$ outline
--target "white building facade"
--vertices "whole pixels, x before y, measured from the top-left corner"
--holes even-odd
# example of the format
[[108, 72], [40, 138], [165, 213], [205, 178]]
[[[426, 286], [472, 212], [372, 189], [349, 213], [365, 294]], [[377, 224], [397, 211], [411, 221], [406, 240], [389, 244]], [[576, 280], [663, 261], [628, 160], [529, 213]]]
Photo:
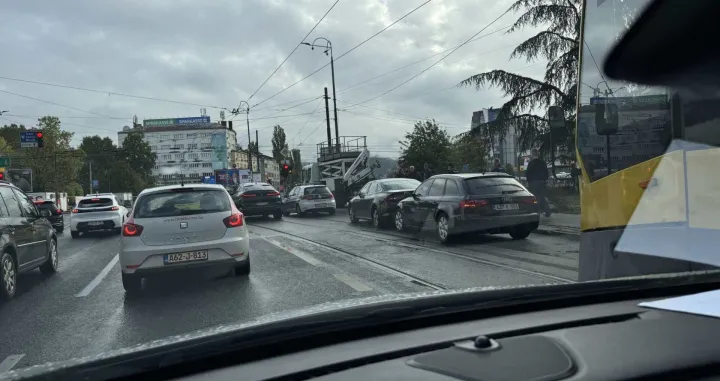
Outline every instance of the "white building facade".
[[[504, 136], [493, 136], [492, 152], [489, 152], [490, 160], [499, 159], [503, 165], [510, 164], [516, 167], [523, 163], [518, 163], [518, 156], [525, 154], [519, 150], [518, 133], [515, 125], [510, 125], [507, 130]], [[499, 109], [484, 109], [474, 112], [471, 121], [471, 130], [485, 123], [491, 122], [496, 119]]]
[[118, 135], [118, 144], [122, 145], [128, 135], [134, 133], [142, 133], [144, 141], [148, 143], [153, 153], [157, 155], [156, 165], [153, 169], [153, 174], [158, 185], [180, 184], [182, 175], [182, 180], [186, 183], [200, 183], [203, 176], [213, 176], [216, 169], [232, 168], [232, 152], [236, 147], [237, 143], [235, 131], [221, 124], [207, 123], [194, 123], [168, 124], [159, 126], [153, 125], [133, 128], [125, 127]]

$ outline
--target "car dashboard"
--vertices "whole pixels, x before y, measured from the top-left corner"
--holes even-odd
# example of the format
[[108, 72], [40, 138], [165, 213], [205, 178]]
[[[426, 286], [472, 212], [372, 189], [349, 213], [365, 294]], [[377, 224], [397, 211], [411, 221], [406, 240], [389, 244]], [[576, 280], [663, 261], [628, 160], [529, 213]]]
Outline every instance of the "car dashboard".
[[720, 372], [720, 342], [714, 339], [720, 330], [720, 319], [639, 307], [638, 302], [662, 298], [629, 300], [505, 315], [415, 329], [327, 345], [177, 378], [186, 381], [215, 380], [371, 380], [375, 379], [444, 381], [457, 380], [473, 381], [540, 380], [544, 381], [567, 380], [619, 380], [655, 378], [691, 380], [715, 379]]

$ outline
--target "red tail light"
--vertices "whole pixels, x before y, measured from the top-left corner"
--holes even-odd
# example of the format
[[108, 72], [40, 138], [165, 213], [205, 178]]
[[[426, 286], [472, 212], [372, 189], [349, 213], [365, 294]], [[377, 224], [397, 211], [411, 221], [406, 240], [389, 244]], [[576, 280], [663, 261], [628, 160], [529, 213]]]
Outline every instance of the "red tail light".
[[238, 212], [239, 213], [235, 213], [230, 216], [223, 219], [223, 224], [224, 222], [225, 226], [229, 228], [243, 226], [243, 214]]
[[56, 212], [59, 214], [63, 214], [63, 211], [61, 209], [57, 209]]
[[329, 197], [330, 199], [334, 199], [334, 195], [331, 193], [330, 192]]
[[114, 211], [119, 210], [119, 206], [114, 206], [110, 209]]
[[530, 198], [525, 198], [521, 201], [524, 203], [529, 204], [537, 204], [537, 199], [534, 197], [528, 197]]
[[280, 192], [270, 192], [272, 193], [268, 193], [267, 196], [280, 196]]
[[73, 208], [72, 213], [78, 213], [79, 212], [78, 209], [74, 209]]
[[128, 222], [123, 225], [122, 235], [126, 237], [133, 237], [140, 236], [143, 230], [143, 226]]
[[242, 194], [243, 199], [244, 198], [254, 197], [257, 195], [253, 194]]
[[460, 202], [460, 207], [463, 208], [467, 208], [482, 207], [488, 204], [489, 203], [485, 200], [464, 200]]

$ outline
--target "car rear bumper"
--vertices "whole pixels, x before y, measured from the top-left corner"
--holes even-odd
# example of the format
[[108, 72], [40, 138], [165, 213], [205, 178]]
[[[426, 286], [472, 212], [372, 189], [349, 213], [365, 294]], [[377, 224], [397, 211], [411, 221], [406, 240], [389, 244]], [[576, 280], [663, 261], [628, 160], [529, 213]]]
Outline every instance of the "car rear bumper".
[[153, 275], [164, 274], [175, 272], [190, 271], [200, 271], [219, 268], [233, 268], [236, 266], [249, 260], [249, 255], [245, 255], [239, 259], [231, 258], [220, 260], [196, 262], [174, 264], [161, 267], [156, 267], [140, 268], [132, 272], [123, 270], [122, 272], [127, 275], [130, 274], [139, 277], [148, 277]]
[[[113, 229], [116, 228], [121, 228], [122, 224], [122, 218], [119, 214], [110, 215], [104, 214], [106, 215], [99, 215], [91, 217], [87, 216], [78, 217], [73, 215], [70, 220], [70, 230], [82, 232]], [[91, 222], [102, 222], [102, 225], [90, 225]]]
[[456, 218], [452, 220], [449, 227], [452, 233], [460, 233], [479, 232], [483, 231], [493, 233], [504, 233], [518, 226], [524, 226], [532, 230], [538, 227], [540, 218], [538, 213], [533, 213], [529, 214], [514, 215], [500, 216], [496, 216], [468, 219]]
[[278, 213], [282, 211], [282, 207], [281, 203], [276, 205], [258, 206], [244, 207], [239, 209], [245, 216], [249, 216], [269, 214]]
[[322, 200], [304, 200], [299, 203], [301, 211], [304, 212], [328, 212], [336, 210], [336, 203], [334, 199], [324, 199]]
[[[233, 236], [211, 241], [174, 245], [148, 246], [140, 242], [134, 242], [129, 246], [126, 240], [135, 238], [123, 237], [122, 245], [119, 257], [122, 272], [126, 274], [172, 271], [176, 269], [199, 268], [216, 265], [221, 266], [224, 262], [230, 265], [248, 260], [249, 252], [249, 238]], [[163, 258], [167, 254], [198, 251], [207, 250], [209, 255], [207, 260], [169, 264], [165, 264]]]

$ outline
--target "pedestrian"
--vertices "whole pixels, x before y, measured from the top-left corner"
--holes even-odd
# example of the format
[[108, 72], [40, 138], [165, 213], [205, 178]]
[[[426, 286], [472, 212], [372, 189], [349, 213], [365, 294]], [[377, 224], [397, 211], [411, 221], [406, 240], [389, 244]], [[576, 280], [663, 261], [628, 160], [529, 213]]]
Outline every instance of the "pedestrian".
[[506, 173], [506, 171], [504, 167], [501, 164], [499, 159], [495, 159], [494, 162], [494, 164], [490, 172]]
[[573, 189], [577, 192], [579, 191], [579, 184], [578, 180], [580, 173], [580, 171], [575, 162], [572, 162], [571, 167], [570, 173], [573, 185]]
[[547, 199], [547, 181], [549, 176], [547, 168], [547, 163], [539, 157], [539, 153], [537, 149], [533, 149], [531, 152], [531, 159], [527, 166], [526, 175], [530, 192], [536, 197], [541, 212], [544, 212], [548, 218], [551, 214], [550, 208]]

